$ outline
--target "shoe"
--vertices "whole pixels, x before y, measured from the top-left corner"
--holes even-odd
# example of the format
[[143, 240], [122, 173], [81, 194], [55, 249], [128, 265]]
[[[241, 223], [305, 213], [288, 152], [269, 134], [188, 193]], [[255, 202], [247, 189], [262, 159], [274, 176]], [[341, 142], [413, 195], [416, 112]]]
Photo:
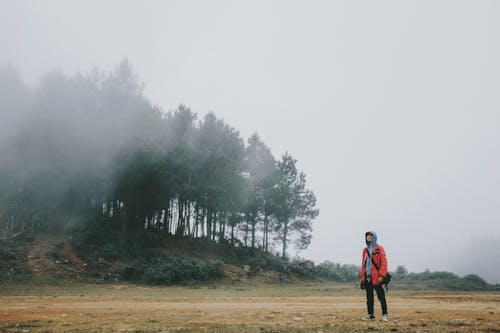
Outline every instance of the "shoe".
[[388, 322], [389, 321], [387, 313], [386, 315], [385, 313], [382, 317], [382, 321], [384, 322]]
[[361, 318], [361, 319], [366, 321], [367, 320], [374, 320], [375, 318], [376, 317], [372, 314], [367, 314], [367, 315]]

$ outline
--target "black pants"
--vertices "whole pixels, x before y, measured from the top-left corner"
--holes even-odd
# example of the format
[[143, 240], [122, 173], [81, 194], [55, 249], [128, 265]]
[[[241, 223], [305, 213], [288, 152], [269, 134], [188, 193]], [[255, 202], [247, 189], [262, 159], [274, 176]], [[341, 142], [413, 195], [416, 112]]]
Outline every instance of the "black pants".
[[373, 290], [375, 289], [378, 298], [381, 303], [382, 309], [382, 313], [384, 314], [388, 314], [387, 309], [387, 305], [385, 297], [385, 292], [382, 286], [383, 285], [376, 285], [374, 286], [371, 281], [369, 283], [368, 280], [365, 284], [365, 288], [367, 297], [367, 302], [368, 314], [374, 314], [374, 295]]

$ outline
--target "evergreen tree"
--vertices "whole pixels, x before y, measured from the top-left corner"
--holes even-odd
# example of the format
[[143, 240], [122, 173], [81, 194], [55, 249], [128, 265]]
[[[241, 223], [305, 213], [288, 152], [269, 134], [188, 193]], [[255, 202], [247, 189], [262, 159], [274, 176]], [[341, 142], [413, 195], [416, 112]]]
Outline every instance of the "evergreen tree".
[[270, 239], [276, 238], [282, 242], [284, 256], [291, 240], [297, 248], [305, 248], [311, 240], [312, 220], [318, 214], [313, 193], [305, 188], [305, 175], [296, 171], [296, 161], [287, 154], [278, 163], [258, 134], [252, 135], [245, 144], [238, 131], [210, 112], [199, 122], [196, 114], [183, 105], [168, 113], [151, 104], [143, 94], [143, 87], [128, 60], [123, 60], [111, 73], [94, 70], [91, 74], [68, 77], [57, 71], [46, 74], [35, 89], [27, 88], [13, 70], [0, 68], [0, 128], [4, 130], [0, 134], [0, 232], [20, 225], [34, 233], [60, 231], [70, 224], [82, 224], [106, 226], [104, 230], [124, 236], [146, 230], [190, 237], [204, 237], [221, 242], [228, 240], [234, 245], [269, 250]]
[[319, 214], [319, 210], [315, 208], [316, 204], [316, 199], [314, 193], [306, 188], [306, 181], [304, 172], [298, 172], [296, 165], [296, 161], [287, 152], [278, 163], [277, 174], [277, 181], [273, 198], [273, 213], [276, 218], [277, 222], [275, 230], [277, 233], [276, 237], [282, 242], [282, 257], [286, 259], [286, 252], [289, 240], [294, 239], [296, 247], [300, 249], [306, 248], [309, 244], [311, 240], [312, 220]]
[[246, 181], [245, 202], [244, 209], [247, 222], [250, 227], [251, 237], [251, 248], [255, 248], [257, 223], [262, 221], [263, 239], [262, 245], [267, 251], [268, 241], [270, 206], [270, 200], [269, 193], [272, 188], [274, 179], [276, 164], [275, 160], [270, 150], [255, 132], [248, 140], [248, 144], [245, 150], [245, 176]]

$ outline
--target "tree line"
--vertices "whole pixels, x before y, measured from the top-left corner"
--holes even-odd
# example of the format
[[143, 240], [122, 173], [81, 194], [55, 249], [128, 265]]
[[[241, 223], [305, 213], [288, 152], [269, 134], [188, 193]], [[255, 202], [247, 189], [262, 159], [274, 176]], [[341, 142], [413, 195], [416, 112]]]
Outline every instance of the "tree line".
[[203, 237], [218, 242], [228, 242], [234, 245], [273, 251], [277, 244], [283, 258], [292, 243], [298, 249], [305, 249], [311, 242], [312, 223], [318, 212], [315, 195], [306, 185], [306, 175], [297, 169], [297, 160], [287, 153], [277, 159], [257, 133], [245, 141], [236, 129], [210, 112], [201, 118], [183, 104], [168, 113], [151, 103], [144, 93], [144, 89], [128, 61], [124, 60], [111, 72], [96, 70], [89, 74], [80, 74], [70, 77], [56, 71], [46, 74], [35, 87], [28, 87], [13, 68], [0, 68], [0, 210], [0, 230], [6, 235], [20, 229], [36, 233], [61, 231], [73, 225], [105, 225], [112, 234], [121, 235], [148, 231], [194, 238]]

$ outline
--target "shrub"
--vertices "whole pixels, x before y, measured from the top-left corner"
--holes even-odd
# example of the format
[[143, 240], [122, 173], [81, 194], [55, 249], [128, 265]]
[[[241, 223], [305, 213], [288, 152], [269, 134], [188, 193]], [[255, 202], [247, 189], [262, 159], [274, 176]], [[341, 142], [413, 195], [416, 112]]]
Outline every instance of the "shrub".
[[360, 267], [355, 265], [342, 265], [337, 263], [333, 263], [329, 261], [325, 261], [317, 266], [316, 267], [317, 274], [319, 278], [326, 280], [341, 282], [350, 282], [358, 280], [359, 278]]
[[292, 272], [298, 275], [303, 278], [314, 279], [318, 277], [318, 273], [315, 266], [313, 262], [309, 260], [305, 260], [297, 258], [295, 258], [290, 264], [290, 268]]
[[290, 274], [291, 272], [290, 262], [287, 260], [282, 258], [278, 255], [276, 256], [265, 252], [261, 250], [245, 248], [235, 248], [233, 252], [226, 254], [225, 260], [229, 263], [237, 265], [249, 265], [254, 273], [255, 272], [260, 270], [267, 271], [275, 271], [284, 274]]
[[407, 268], [405, 266], [401, 265], [399, 265], [393, 273], [393, 277], [394, 279], [403, 280], [407, 278], [409, 273]]
[[474, 274], [472, 274], [453, 280], [446, 280], [442, 282], [442, 287], [449, 290], [461, 290], [474, 291], [489, 290], [491, 286], [485, 281], [480, 277]]
[[68, 227], [67, 234], [79, 247], [86, 247], [90, 245], [96, 245], [100, 246], [112, 243], [117, 243], [119, 239], [117, 233], [112, 230], [109, 220], [102, 218], [96, 218], [86, 222], [80, 221], [77, 223], [72, 224]]
[[489, 284], [480, 277], [474, 274], [463, 276], [465, 277], [460, 277], [456, 274], [449, 272], [431, 272], [427, 270], [427, 271], [420, 273], [411, 273], [403, 280], [410, 284], [405, 287], [420, 289], [425, 288], [441, 290], [464, 291], [482, 291], [495, 290], [495, 286]]
[[212, 262], [207, 262], [197, 259], [187, 259], [175, 256], [164, 250], [159, 253], [159, 255], [149, 260], [142, 258], [137, 260], [135, 265], [139, 271], [143, 272], [140, 278], [143, 282], [159, 285], [186, 284], [192, 284], [214, 280], [222, 277], [222, 262], [218, 261]]

